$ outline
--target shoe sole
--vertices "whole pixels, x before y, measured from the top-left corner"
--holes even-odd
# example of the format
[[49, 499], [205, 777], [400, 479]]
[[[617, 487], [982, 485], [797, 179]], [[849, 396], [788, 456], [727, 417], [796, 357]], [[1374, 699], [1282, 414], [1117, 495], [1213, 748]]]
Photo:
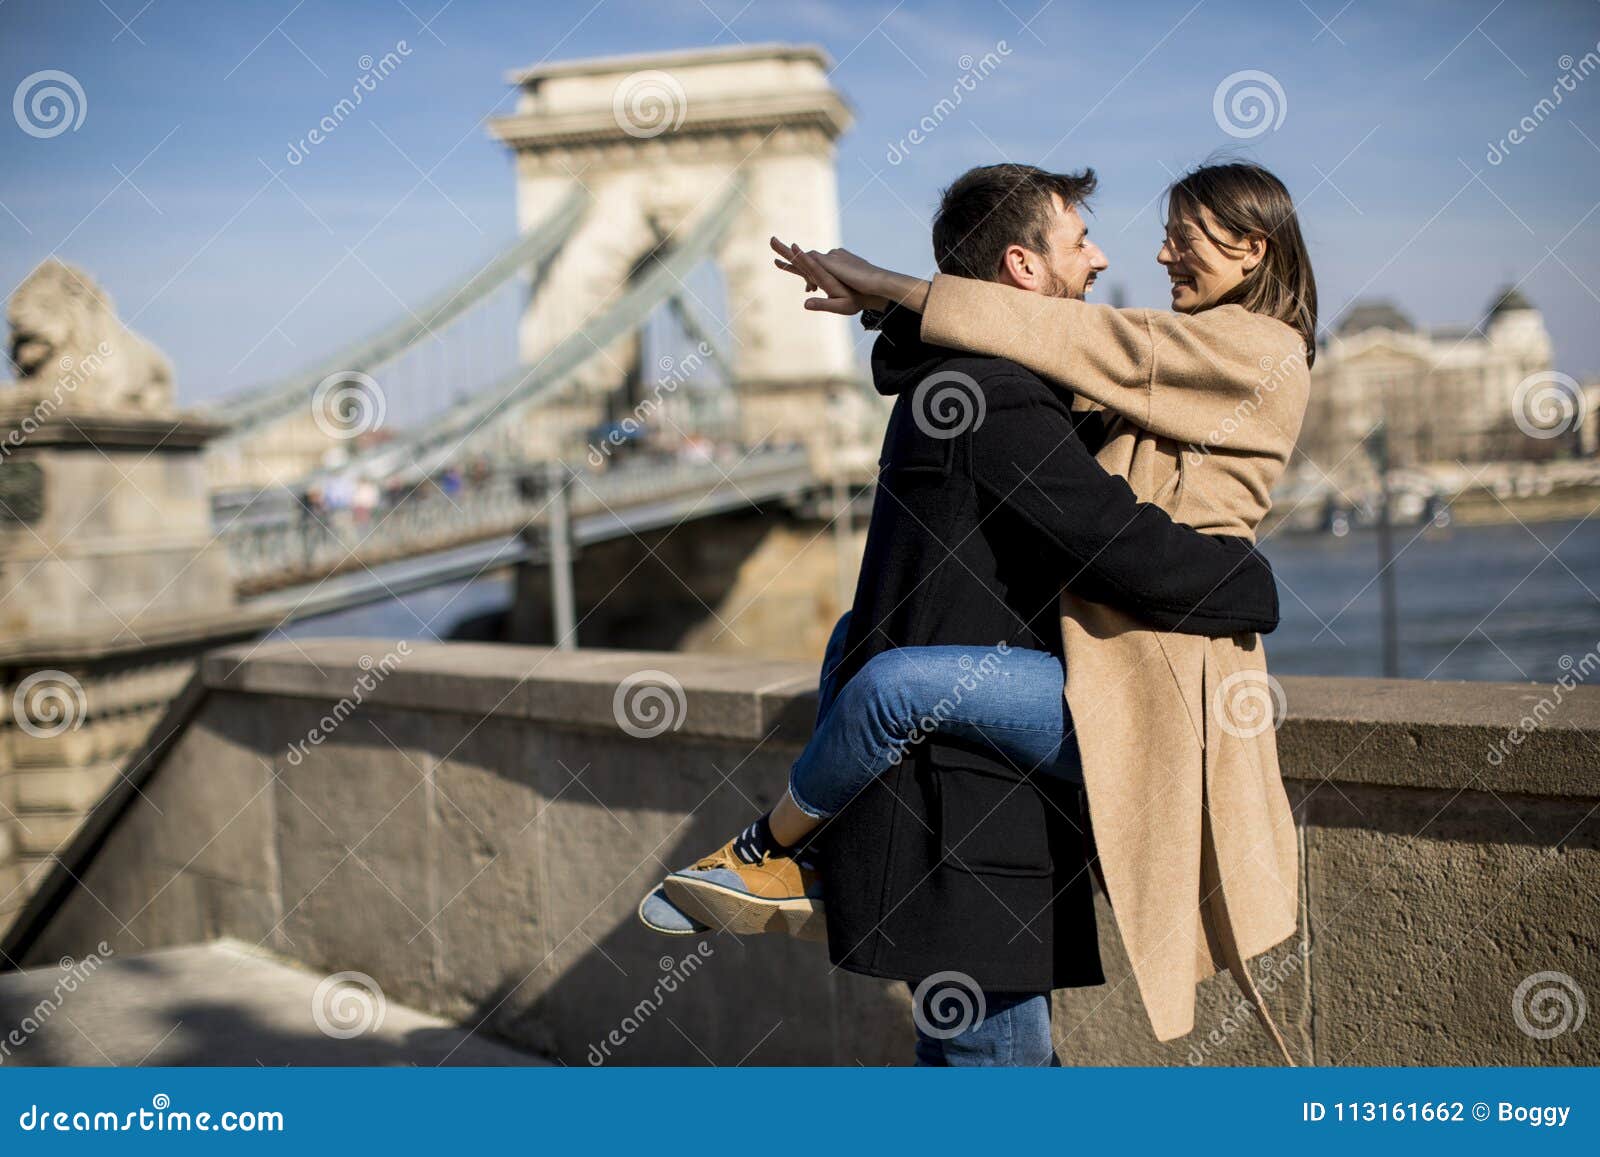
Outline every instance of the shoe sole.
[[705, 927], [690, 929], [670, 929], [651, 922], [644, 914], [644, 906], [653, 893], [647, 893], [636, 909], [636, 914], [641, 924], [651, 931], [661, 935], [683, 937], [704, 935], [707, 931], [711, 931], [711, 927]]
[[784, 900], [757, 897], [708, 881], [669, 875], [664, 882], [665, 891], [674, 904], [691, 916], [709, 924], [714, 928], [738, 935], [775, 933], [810, 941], [826, 941], [827, 935], [823, 902], [803, 897]]

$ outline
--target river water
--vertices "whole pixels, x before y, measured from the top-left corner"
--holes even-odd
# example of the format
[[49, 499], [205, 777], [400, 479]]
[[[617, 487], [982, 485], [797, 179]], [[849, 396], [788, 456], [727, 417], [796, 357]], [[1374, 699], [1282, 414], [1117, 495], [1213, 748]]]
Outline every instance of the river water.
[[[1551, 682], [1565, 672], [1564, 655], [1574, 662], [1600, 645], [1600, 521], [1450, 527], [1442, 530], [1397, 529], [1395, 536], [1401, 677], [1417, 678]], [[1284, 674], [1376, 675], [1381, 673], [1381, 614], [1377, 533], [1358, 530], [1341, 539], [1303, 534], [1271, 539], [1264, 548], [1279, 577], [1283, 622], [1266, 644], [1271, 669]]]
[[[1429, 529], [1401, 528], [1395, 532], [1401, 676], [1413, 678], [1552, 682], [1567, 669], [1563, 657], [1575, 663], [1600, 644], [1600, 520]], [[1283, 624], [1266, 642], [1270, 667], [1277, 674], [1381, 675], [1381, 621], [1377, 534], [1371, 531], [1354, 531], [1344, 538], [1284, 532], [1263, 544], [1279, 578]], [[463, 621], [506, 607], [510, 596], [508, 580], [490, 578], [444, 586], [388, 602], [294, 624], [286, 633], [296, 637], [359, 635], [392, 639], [450, 637]]]

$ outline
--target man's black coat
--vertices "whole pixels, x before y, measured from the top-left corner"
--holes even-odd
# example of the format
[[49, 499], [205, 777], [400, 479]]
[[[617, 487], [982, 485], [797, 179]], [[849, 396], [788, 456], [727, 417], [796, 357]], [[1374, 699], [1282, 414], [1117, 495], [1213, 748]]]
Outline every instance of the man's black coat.
[[[1204, 635], [1271, 631], [1279, 621], [1276, 588], [1266, 561], [1244, 540], [1202, 535], [1137, 500], [1125, 480], [1102, 471], [1081, 437], [1069, 394], [1010, 361], [969, 355], [921, 343], [917, 316], [895, 310], [885, 321], [872, 354], [877, 390], [898, 397], [884, 442], [877, 492], [853, 609], [841, 684], [881, 650], [918, 645], [1023, 646], [1062, 655], [1057, 596], [1063, 584], [1084, 597], [1118, 606], [1156, 627]], [[985, 990], [1030, 992], [1102, 983], [1080, 791], [984, 748], [936, 734], [854, 799], [825, 829], [823, 870], [831, 959], [849, 970], [913, 982], [946, 970], [964, 973]]]

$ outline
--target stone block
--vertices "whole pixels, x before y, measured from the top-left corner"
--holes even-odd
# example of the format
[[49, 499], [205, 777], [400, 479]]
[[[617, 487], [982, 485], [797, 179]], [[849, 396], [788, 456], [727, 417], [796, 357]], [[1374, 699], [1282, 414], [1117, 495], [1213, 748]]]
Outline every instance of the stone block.
[[32, 736], [20, 733], [14, 736], [11, 746], [14, 767], [18, 769], [82, 766], [119, 759], [142, 744], [161, 717], [163, 708], [150, 708], [105, 717], [91, 718], [57, 735]]
[[[276, 778], [272, 792], [282, 884], [283, 935], [296, 959], [330, 971], [354, 968], [378, 978], [386, 990], [424, 1007], [437, 981], [438, 931], [428, 923], [434, 909], [430, 790], [431, 758], [419, 761], [409, 753], [420, 748], [415, 732], [426, 724], [418, 716], [374, 710], [349, 720], [295, 764], [281, 754], [275, 757]], [[274, 713], [274, 734], [284, 741], [309, 733], [321, 715], [319, 703], [282, 701]]]
[[276, 798], [271, 786], [276, 766], [272, 760], [282, 740], [273, 732], [274, 713], [251, 710], [250, 705], [233, 695], [212, 694], [170, 753], [149, 786], [139, 791], [129, 807], [154, 828], [152, 850], [159, 861], [175, 870], [181, 868], [262, 892], [273, 892], [277, 886], [277, 855], [274, 844]]
[[85, 766], [56, 769], [28, 769], [14, 774], [16, 809], [23, 812], [63, 811], [79, 815], [91, 808], [118, 779], [119, 765], [115, 762], [105, 762]]
[[[488, 719], [434, 767], [433, 823], [437, 850], [436, 903], [428, 915], [439, 938], [443, 963], [434, 1010], [510, 1038], [533, 994], [532, 978], [542, 966], [551, 949], [543, 909], [547, 886], [539, 820], [549, 800], [536, 788], [536, 765], [548, 757], [548, 737], [512, 723]], [[549, 1055], [549, 1042], [530, 1029], [529, 1044]], [[567, 887], [579, 883], [563, 874]]]
[[[1345, 787], [1341, 793], [1321, 792], [1311, 801], [1306, 854], [1314, 950], [1309, 961], [1316, 1020], [1316, 1061], [1324, 1065], [1504, 1065], [1596, 1064], [1600, 1053], [1592, 1023], [1543, 1039], [1524, 1030], [1518, 1016], [1538, 1030], [1560, 1023], [1562, 999], [1575, 1010], [1579, 991], [1591, 1005], [1600, 991], [1600, 906], [1594, 902], [1594, 881], [1600, 869], [1600, 817], [1587, 802], [1436, 792], [1404, 792]], [[1555, 1018], [1548, 1026], [1536, 1019], [1541, 1012]]]
[[75, 812], [31, 812], [19, 816], [16, 826], [16, 836], [20, 852], [25, 855], [38, 856], [50, 855], [65, 845], [77, 830], [82, 821], [82, 814]]

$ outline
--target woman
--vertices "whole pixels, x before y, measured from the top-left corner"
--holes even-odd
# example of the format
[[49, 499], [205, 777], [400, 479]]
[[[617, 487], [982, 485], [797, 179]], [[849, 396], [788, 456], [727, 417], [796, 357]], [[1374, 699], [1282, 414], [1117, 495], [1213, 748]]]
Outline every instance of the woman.
[[[1253, 535], [1293, 447], [1307, 399], [1316, 320], [1316, 287], [1293, 205], [1283, 184], [1258, 165], [1201, 166], [1168, 190], [1166, 236], [1157, 258], [1169, 273], [1174, 314], [1115, 309], [942, 274], [930, 282], [880, 269], [842, 250], [820, 255], [776, 244], [783, 267], [827, 293], [804, 303], [808, 309], [847, 313], [878, 299], [920, 312], [924, 342], [1012, 359], [1105, 412], [1106, 436], [1098, 461], [1176, 519], [1211, 533]], [[1216, 639], [1161, 633], [1105, 606], [1062, 594], [1066, 688], [1104, 879], [1157, 1038], [1181, 1037], [1193, 1027], [1194, 983], [1227, 965], [1255, 1006], [1286, 1061], [1294, 1063], [1242, 962], [1294, 934], [1297, 910], [1297, 851], [1293, 821], [1277, 767], [1270, 702], [1275, 695], [1256, 636]], [[897, 684], [910, 665], [938, 670], [944, 648], [915, 648], [878, 656], [847, 686], [857, 700], [891, 702], [893, 711], [828, 711], [778, 807], [722, 849], [665, 881], [665, 896], [690, 915], [745, 931], [781, 925], [803, 932], [813, 930], [812, 873], [799, 847], [830, 809], [815, 805], [821, 793], [834, 803], [862, 784], [840, 751], [891, 753], [909, 739], [892, 720], [921, 717], [917, 684]], [[948, 690], [950, 669], [925, 685]], [[742, 866], [758, 856], [755, 875]]]

